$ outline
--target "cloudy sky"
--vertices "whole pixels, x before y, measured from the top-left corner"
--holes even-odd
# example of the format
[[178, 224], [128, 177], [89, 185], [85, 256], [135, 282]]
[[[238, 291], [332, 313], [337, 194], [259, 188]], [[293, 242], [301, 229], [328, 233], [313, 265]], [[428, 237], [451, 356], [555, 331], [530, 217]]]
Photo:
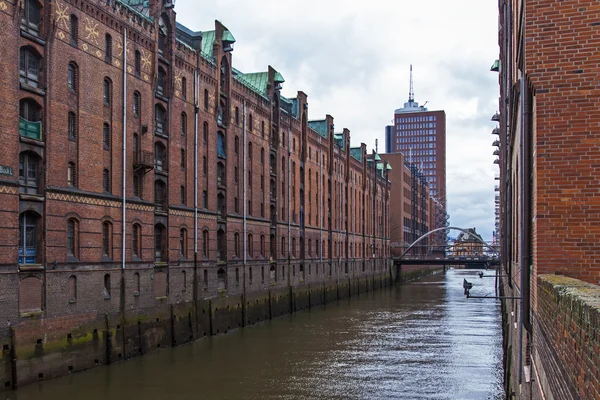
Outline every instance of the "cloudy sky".
[[489, 71], [494, 59], [498, 58], [497, 33], [497, 0], [364, 1], [317, 0], [214, 0], [210, 2], [191, 0], [176, 0], [177, 20], [193, 30], [213, 30], [215, 18], [222, 22], [236, 37], [233, 66], [245, 72], [265, 71], [269, 64], [284, 75], [285, 81], [282, 94], [292, 98], [299, 89], [307, 93], [310, 106], [309, 119], [319, 119], [330, 113], [335, 119], [336, 128], [346, 127], [351, 130], [352, 145], [367, 144], [369, 149], [375, 147], [375, 138], [379, 138], [379, 151], [384, 152], [384, 127], [392, 122], [394, 110], [407, 101], [409, 88], [409, 65], [413, 63], [415, 98], [421, 104], [427, 101], [429, 110], [445, 109], [447, 117], [447, 191], [451, 226], [476, 227], [486, 240], [491, 240], [494, 220], [494, 174], [498, 171], [493, 161], [491, 142], [495, 139], [490, 133], [494, 126], [490, 119], [498, 107], [498, 74]]

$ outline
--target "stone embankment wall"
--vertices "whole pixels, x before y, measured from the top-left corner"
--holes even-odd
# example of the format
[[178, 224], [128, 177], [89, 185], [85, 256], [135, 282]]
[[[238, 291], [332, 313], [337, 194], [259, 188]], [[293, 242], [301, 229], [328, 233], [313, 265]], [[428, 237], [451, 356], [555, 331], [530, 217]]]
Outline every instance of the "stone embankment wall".
[[[206, 336], [215, 335], [287, 314], [316, 307], [332, 302], [389, 286], [396, 282], [405, 282], [437, 272], [442, 268], [412, 267], [399, 272], [381, 259], [382, 265], [374, 268], [369, 273], [297, 283], [285, 286], [277, 285], [256, 292], [246, 291], [234, 294], [222, 291], [214, 297], [188, 301], [179, 298], [172, 301], [171, 296], [155, 299], [156, 305], [149, 307], [130, 307], [126, 304], [120, 312], [102, 312], [92, 309], [67, 315], [48, 316], [43, 313], [25, 318], [17, 325], [11, 326], [6, 336], [0, 339], [0, 383], [3, 390], [65, 375], [97, 366], [142, 355], [157, 349], [188, 343]], [[87, 294], [79, 294], [80, 302]]]

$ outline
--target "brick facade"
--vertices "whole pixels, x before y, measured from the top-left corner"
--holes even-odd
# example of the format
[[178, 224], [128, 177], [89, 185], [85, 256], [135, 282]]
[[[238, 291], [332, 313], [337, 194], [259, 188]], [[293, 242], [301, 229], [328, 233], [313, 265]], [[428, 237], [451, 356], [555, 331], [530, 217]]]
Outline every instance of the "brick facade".
[[[523, 298], [523, 305], [510, 301], [505, 302], [505, 311], [518, 329], [507, 331], [507, 346], [511, 346], [513, 364], [509, 369], [508, 388], [520, 398], [545, 391], [546, 398], [576, 398], [575, 394], [569, 394], [543, 382], [563, 379], [559, 375], [566, 373], [565, 379], [571, 381], [580, 398], [592, 398], [596, 395], [586, 389], [588, 382], [573, 376], [572, 363], [587, 371], [588, 360], [560, 356], [556, 358], [551, 354], [575, 352], [578, 348], [576, 341], [561, 349], [556, 339], [555, 322], [556, 314], [564, 311], [549, 308], [547, 293], [539, 277], [548, 274], [565, 275], [597, 286], [600, 281], [599, 269], [594, 266], [600, 253], [598, 224], [600, 217], [600, 199], [596, 187], [600, 166], [594, 162], [600, 155], [597, 145], [598, 108], [600, 104], [595, 83], [599, 70], [594, 59], [600, 37], [596, 22], [600, 16], [596, 2], [586, 1], [499, 1], [500, 87], [500, 127], [492, 133], [500, 133], [500, 215], [501, 255], [506, 275], [507, 294]], [[524, 371], [540, 371], [540, 379], [525, 380]]]
[[[194, 32], [176, 23], [176, 14], [169, 2], [150, 1], [146, 8], [127, 1], [62, 0], [54, 2], [0, 0], [0, 22], [4, 39], [0, 43], [0, 104], [6, 112], [0, 122], [2, 153], [0, 157], [0, 319], [9, 323], [0, 328], [0, 338], [6, 338], [36, 317], [99, 316], [208, 299], [334, 281], [347, 277], [387, 274], [385, 259], [389, 256], [389, 189], [385, 163], [375, 161], [375, 153], [368, 154], [365, 145], [351, 148], [349, 130], [336, 130], [333, 117], [308, 121], [308, 97], [303, 91], [288, 99], [279, 93], [284, 78], [272, 67], [259, 74], [245, 74], [233, 68], [233, 34], [218, 21], [212, 31]], [[125, 191], [126, 224], [123, 230], [123, 186]]]

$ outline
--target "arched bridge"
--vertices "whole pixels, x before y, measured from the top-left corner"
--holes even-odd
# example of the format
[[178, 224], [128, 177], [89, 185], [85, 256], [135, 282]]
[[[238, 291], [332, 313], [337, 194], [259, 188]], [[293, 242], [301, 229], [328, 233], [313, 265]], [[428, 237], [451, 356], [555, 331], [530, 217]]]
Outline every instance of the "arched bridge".
[[[401, 256], [394, 258], [394, 264], [398, 265], [460, 265], [476, 267], [487, 267], [498, 263], [497, 253], [497, 249], [491, 246], [480, 238], [467, 230], [462, 228], [449, 226], [435, 229], [428, 232], [421, 236], [405, 249]], [[462, 232], [471, 236], [474, 241], [481, 243], [482, 246], [486, 248], [491, 255], [484, 254], [476, 255], [466, 255], [452, 256], [435, 254], [413, 255], [406, 254], [418, 245], [422, 241], [436, 232], [454, 230]]]

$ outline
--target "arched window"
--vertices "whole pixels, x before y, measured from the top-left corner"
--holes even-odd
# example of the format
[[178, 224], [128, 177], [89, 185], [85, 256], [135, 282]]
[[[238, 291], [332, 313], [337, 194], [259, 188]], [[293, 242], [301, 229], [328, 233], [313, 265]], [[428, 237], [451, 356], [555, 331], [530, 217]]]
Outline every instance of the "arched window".
[[181, 149], [180, 152], [180, 168], [181, 170], [185, 170], [186, 164], [186, 153], [184, 149]]
[[253, 147], [251, 142], [249, 142], [248, 145], [248, 159], [251, 164], [252, 161], [253, 151]]
[[228, 80], [229, 73], [228, 62], [226, 57], [223, 57], [221, 62], [220, 75], [220, 85], [221, 91], [226, 92], [228, 89], [228, 84], [229, 78]]
[[19, 230], [18, 253], [18, 264], [35, 264], [37, 261], [39, 238], [39, 215], [31, 211], [26, 211], [19, 216]]
[[68, 85], [68, 89], [73, 92], [76, 92], [78, 87], [78, 70], [77, 66], [73, 63], [69, 63], [68, 66], [68, 77], [67, 81]]
[[204, 92], [204, 110], [207, 111], [208, 111], [209, 107], [209, 93], [207, 89], [205, 89]]
[[225, 143], [225, 137], [223, 133], [224, 132], [219, 131], [217, 135], [217, 155], [223, 158], [226, 158]]
[[141, 259], [141, 227], [138, 223], [133, 225], [132, 236], [132, 254], [134, 258]]
[[76, 167], [74, 162], [69, 162], [67, 168], [67, 183], [69, 186], [76, 187], [77, 185], [77, 174]]
[[182, 258], [186, 258], [187, 256], [187, 232], [185, 228], [181, 228], [180, 231], [180, 244], [179, 242], [180, 248], [180, 257]]
[[265, 153], [264, 148], [261, 148], [260, 159], [261, 164], [265, 165], [264, 164], [264, 159]]
[[251, 133], [253, 130], [253, 117], [251, 113], [250, 113], [248, 117], [248, 129]]
[[218, 162], [220, 163], [217, 163], [217, 185], [224, 185], [226, 184], [225, 171], [225, 167], [223, 163], [222, 162]]
[[217, 232], [217, 260], [225, 260], [226, 258], [226, 237], [225, 233], [223, 229], [219, 229]]
[[77, 118], [75, 113], [73, 112], [69, 112], [68, 115], [68, 136], [69, 140], [75, 140], [77, 136]]
[[206, 176], [208, 167], [207, 157], [205, 156], [203, 156], [203, 172]]
[[182, 112], [181, 115], [181, 133], [182, 135], [186, 135], [187, 133], [187, 116], [185, 112]]
[[247, 253], [250, 259], [251, 258], [252, 258], [254, 253], [253, 252], [253, 236], [252, 234], [248, 234], [247, 241]]
[[207, 143], [208, 141], [208, 124], [209, 123], [205, 122], [203, 124], [203, 139], [204, 143]]
[[67, 257], [79, 258], [79, 242], [78, 238], [79, 234], [78, 225], [78, 221], [72, 218], [67, 221]]
[[111, 138], [111, 134], [110, 127], [108, 123], [104, 123], [103, 128], [103, 145], [104, 149], [110, 149]]
[[181, 82], [181, 89], [182, 99], [185, 100], [187, 99], [187, 81], [185, 77], [182, 77]]
[[22, 47], [20, 50], [20, 82], [27, 85], [37, 88], [39, 83], [41, 66], [41, 58], [32, 48], [26, 47]]
[[78, 45], [78, 19], [75, 15], [71, 14], [70, 19], [70, 41], [71, 45], [77, 47]]
[[155, 142], [155, 170], [160, 171], [166, 170], [167, 168], [166, 149], [165, 145], [160, 142]]
[[105, 56], [105, 61], [110, 64], [112, 61], [112, 38], [110, 34], [106, 34], [105, 37], [105, 51], [106, 49]]
[[134, 117], [139, 117], [141, 112], [141, 97], [140, 93], [136, 91], [133, 96], [133, 106], [132, 104], [133, 109], [133, 113]]
[[227, 120], [227, 107], [226, 102], [223, 98], [219, 102], [218, 110], [217, 115], [217, 120], [218, 124], [223, 125]]
[[240, 252], [240, 244], [239, 233], [235, 232], [237, 233], [234, 233], [234, 254], [236, 257], [239, 256]]
[[32, 99], [22, 99], [19, 104], [20, 106], [20, 117], [27, 122], [30, 123], [41, 122], [41, 108], [37, 102]]
[[111, 85], [112, 87], [110, 80], [107, 78], [104, 79], [103, 88], [103, 99], [104, 105], [108, 106], [112, 103], [111, 100], [112, 94]]
[[34, 35], [39, 36], [40, 29], [42, 20], [42, 9], [40, 5], [37, 0], [25, 0], [23, 6], [21, 18], [21, 29], [22, 29]]
[[102, 227], [102, 259], [112, 259], [112, 224], [109, 222], [103, 222]]
[[165, 227], [161, 224], [156, 224], [154, 228], [154, 238], [155, 262], [161, 262], [166, 261], [167, 252], [166, 251], [166, 242]]
[[239, 152], [239, 137], [236, 135], [234, 138], [234, 153], [237, 155]]
[[19, 174], [20, 192], [28, 194], [38, 194], [39, 178], [39, 156], [32, 152], [22, 152], [19, 156]]
[[204, 258], [208, 258], [209, 256], [209, 234], [208, 230], [204, 230], [203, 233], [202, 253], [202, 254]]
[[218, 283], [218, 289], [220, 289], [222, 290], [227, 288], [227, 275], [224, 269], [222, 268], [220, 268], [217, 273]]
[[236, 106], [235, 109], [235, 124], [238, 125], [239, 125], [240, 122], [239, 107]]
[[106, 192], [110, 193], [111, 191], [111, 184], [110, 173], [108, 169], [104, 169], [103, 172], [103, 191]]
[[294, 257], [296, 257], [296, 239], [294, 236], [291, 241], [291, 255]]
[[135, 52], [134, 61], [134, 70], [135, 76], [139, 77], [141, 73], [141, 55], [140, 51], [136, 50]]
[[225, 218], [226, 216], [226, 212], [225, 197], [223, 193], [219, 193], [217, 197], [217, 207], [218, 217], [221, 218]]
[[261, 121], [261, 133], [263, 140], [265, 136], [265, 122], [263, 121]]
[[165, 96], [166, 90], [166, 85], [167, 75], [165, 70], [161, 67], [160, 66], [158, 70], [157, 85], [156, 90], [157, 94], [161, 96]]
[[168, 135], [168, 130], [166, 112], [165, 108], [159, 104], [155, 104], [155, 133], [162, 135]]
[[162, 15], [159, 19], [158, 40], [158, 50], [161, 55], [164, 54], [166, 48], [168, 35], [169, 31], [168, 30], [167, 21], [163, 17]]
[[166, 204], [166, 187], [165, 183], [160, 180], [156, 180], [155, 183], [155, 198], [154, 200], [156, 209], [160, 211], [161, 211], [165, 210]]
[[285, 236], [284, 238], [282, 235], [281, 240], [281, 253], [284, 258], [286, 255]]
[[271, 265], [269, 273], [270, 281], [271, 283], [275, 283], [277, 280], [277, 276], [276, 269], [274, 265]]

